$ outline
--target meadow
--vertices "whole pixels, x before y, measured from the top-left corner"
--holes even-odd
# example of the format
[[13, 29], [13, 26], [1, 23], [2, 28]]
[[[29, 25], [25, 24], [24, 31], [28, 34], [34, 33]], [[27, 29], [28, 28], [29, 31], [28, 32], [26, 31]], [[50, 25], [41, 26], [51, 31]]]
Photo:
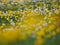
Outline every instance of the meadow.
[[17, 1], [13, 0], [0, 0], [0, 45], [60, 45], [60, 0], [15, 0]]

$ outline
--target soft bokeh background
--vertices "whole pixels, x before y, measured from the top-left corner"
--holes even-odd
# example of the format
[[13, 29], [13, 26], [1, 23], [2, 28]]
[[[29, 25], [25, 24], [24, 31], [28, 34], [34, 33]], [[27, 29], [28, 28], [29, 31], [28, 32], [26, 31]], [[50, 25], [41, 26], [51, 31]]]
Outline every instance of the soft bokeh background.
[[60, 0], [0, 0], [0, 45], [60, 45]]

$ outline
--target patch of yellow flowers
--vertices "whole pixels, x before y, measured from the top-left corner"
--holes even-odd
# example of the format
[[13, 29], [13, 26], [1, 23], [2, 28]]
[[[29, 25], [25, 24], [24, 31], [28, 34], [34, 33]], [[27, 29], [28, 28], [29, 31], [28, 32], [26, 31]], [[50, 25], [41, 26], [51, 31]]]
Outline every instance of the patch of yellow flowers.
[[[25, 13], [23, 14], [20, 13], [19, 11], [15, 11], [14, 13], [12, 10], [11, 12], [7, 12], [6, 16], [4, 13], [0, 11], [0, 14], [2, 14], [1, 16], [1, 18], [6, 17], [5, 20], [7, 20], [10, 21], [10, 18], [9, 18], [10, 16], [14, 16], [16, 20], [16, 18], [20, 17], [22, 15], [21, 19], [22, 21], [20, 21], [18, 22], [18, 21], [17, 22], [13, 22], [13, 24], [7, 25], [6, 24], [3, 24], [2, 26], [0, 26], [0, 38], [2, 42], [10, 42], [10, 41], [14, 41], [14, 40], [16, 41], [16, 40], [26, 40], [28, 38], [28, 36], [32, 36], [32, 35], [35, 35], [35, 37], [34, 38], [36, 38], [36, 40], [35, 40], [35, 45], [39, 45], [44, 42], [44, 39], [42, 38], [42, 36], [46, 38], [51, 38], [52, 36], [56, 36], [57, 33], [60, 32], [60, 20], [59, 19], [60, 19], [59, 17], [59, 15], [45, 15], [45, 16], [44, 15], [41, 15], [39, 13], [31, 11], [29, 13], [26, 13], [27, 12], [30, 10], [26, 11], [26, 12], [24, 11]], [[19, 14], [16, 17], [15, 14]], [[17, 19], [20, 20], [20, 19]], [[12, 23], [12, 22], [9, 22]], [[7, 16], [9, 16], [7, 17]], [[4, 14], [4, 15], [3, 14]], [[13, 14], [14, 14], [14, 15]], [[7, 18], [8, 18], [8, 19]], [[1, 38], [2, 37], [2, 38]]]
[[[53, 2], [53, 4], [56, 9], [54, 10], [51, 9], [50, 11], [49, 9], [44, 7], [44, 6], [49, 7], [49, 4], [47, 4], [43, 6], [43, 3], [36, 2], [37, 6], [38, 5], [36, 9], [35, 8], [34, 10], [32, 5], [29, 5], [33, 8], [29, 9], [31, 7], [27, 6], [25, 6], [27, 7], [21, 6], [24, 7], [24, 8], [29, 7], [29, 8], [22, 10], [14, 10], [14, 11], [9, 9], [5, 12], [1, 10], [0, 11], [0, 43], [7, 43], [19, 40], [22, 41], [23, 39], [23, 41], [28, 39], [30, 37], [35, 38], [34, 45], [43, 45], [47, 40], [51, 38], [53, 40], [54, 40], [53, 37], [56, 39], [55, 35], [56, 36], [59, 32], [60, 34], [60, 9], [59, 8], [60, 4], [59, 7], [57, 3], [56, 6]], [[42, 8], [44, 9], [41, 9]]]

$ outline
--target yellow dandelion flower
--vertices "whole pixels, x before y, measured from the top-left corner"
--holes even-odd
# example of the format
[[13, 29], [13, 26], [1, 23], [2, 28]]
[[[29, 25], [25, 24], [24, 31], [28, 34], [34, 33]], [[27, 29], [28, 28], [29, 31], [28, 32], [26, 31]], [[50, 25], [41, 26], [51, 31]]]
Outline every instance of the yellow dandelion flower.
[[9, 21], [9, 18], [6, 19]]
[[5, 26], [0, 26], [0, 30], [1, 29]]
[[59, 11], [57, 10], [54, 11], [55, 14], [59, 14]]
[[52, 35], [55, 36], [56, 34], [55, 30], [54, 32], [53, 30]]
[[17, 11], [16, 14], [20, 14], [20, 11]]
[[47, 12], [49, 12], [49, 10], [47, 9], [44, 10]]
[[40, 25], [44, 24], [44, 21], [42, 20], [40, 20], [39, 24], [40, 22]]
[[60, 32], [60, 27], [59, 27], [55, 30], [58, 32]]
[[40, 36], [45, 35], [45, 34], [44, 30], [38, 30], [40, 31], [36, 32], [36, 35]]
[[49, 28], [47, 29], [52, 30], [56, 29], [56, 26], [54, 24], [49, 25]]

